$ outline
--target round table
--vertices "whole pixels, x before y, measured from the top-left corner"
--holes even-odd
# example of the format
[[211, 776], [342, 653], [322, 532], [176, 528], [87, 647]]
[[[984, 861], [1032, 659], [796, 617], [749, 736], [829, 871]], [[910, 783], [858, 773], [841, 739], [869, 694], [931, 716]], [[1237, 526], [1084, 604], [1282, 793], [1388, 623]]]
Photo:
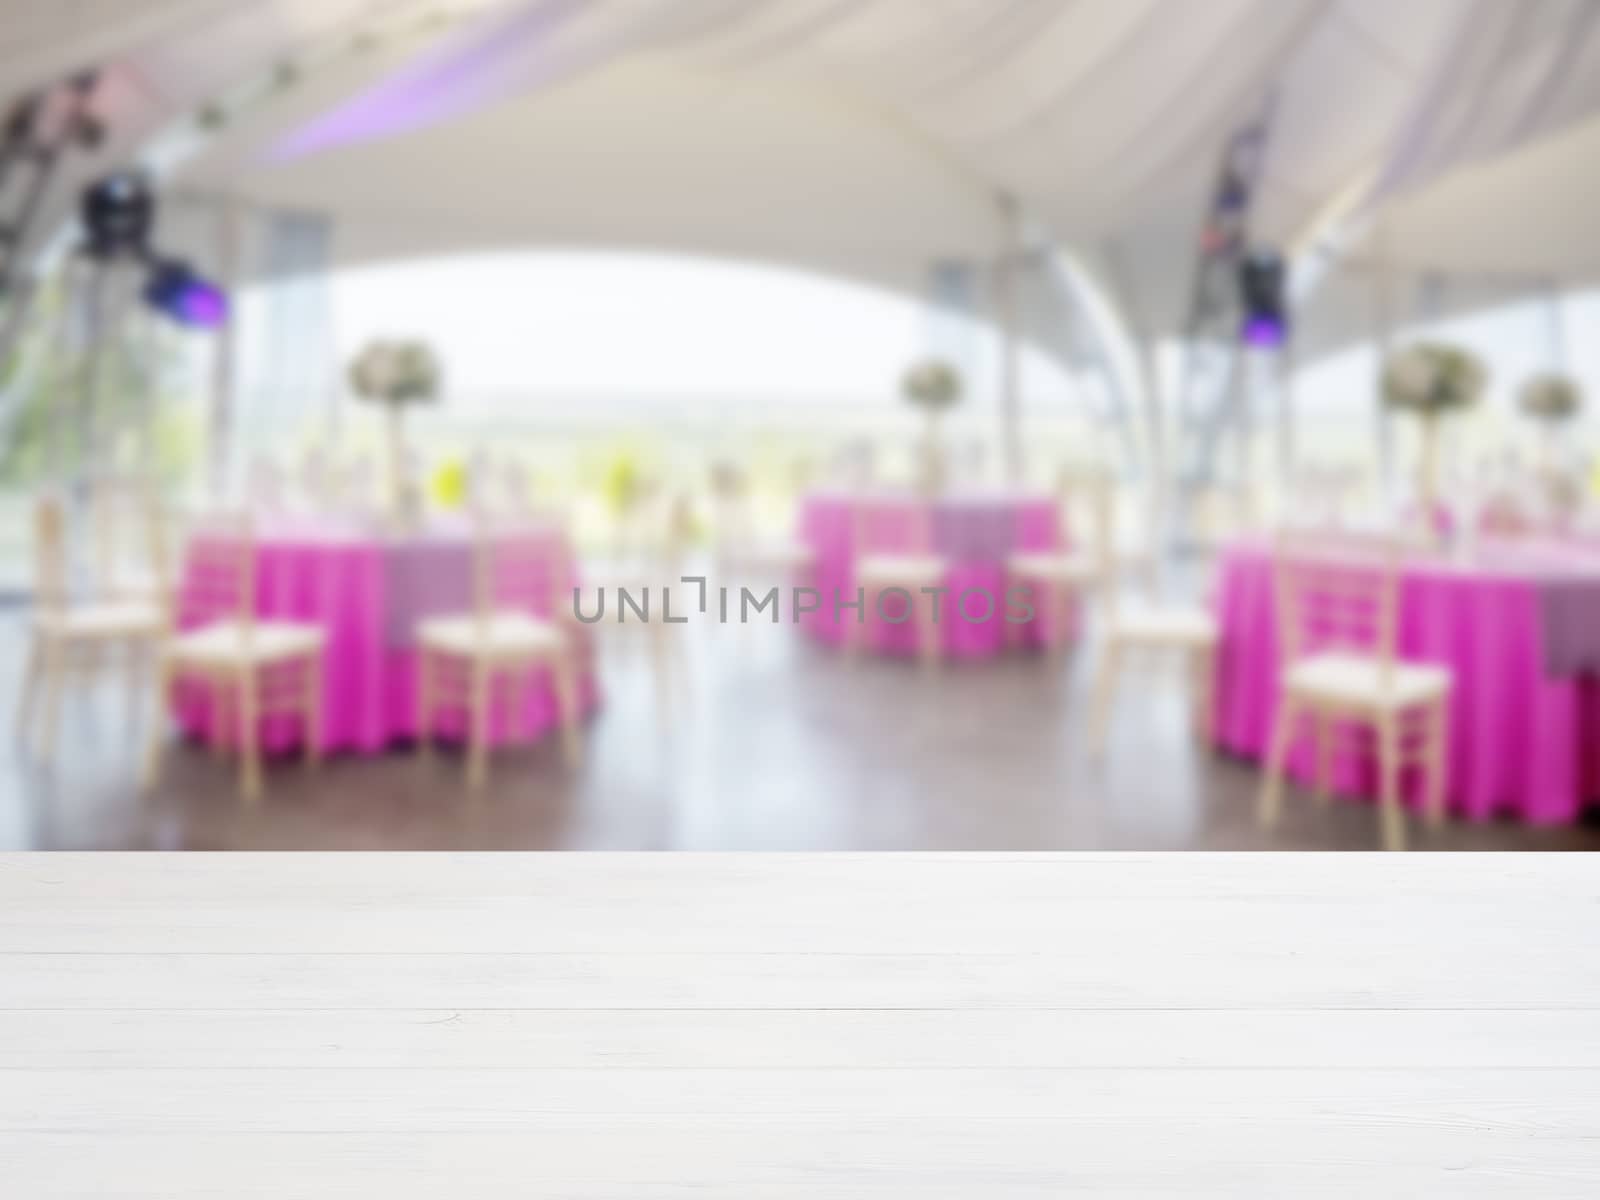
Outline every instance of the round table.
[[[1064, 550], [1065, 540], [1057, 499], [1047, 494], [1000, 492], [957, 493], [931, 499], [906, 495], [832, 492], [811, 494], [801, 504], [800, 536], [816, 555], [809, 584], [820, 592], [820, 607], [800, 617], [806, 634], [827, 644], [841, 644], [854, 610], [836, 610], [834, 600], [854, 601], [855, 530], [858, 513], [865, 506], [911, 514], [920, 506], [928, 510], [931, 551], [949, 562], [940, 584], [948, 590], [941, 603], [939, 627], [945, 656], [977, 660], [999, 654], [1010, 640], [1025, 645], [1049, 645], [1057, 633], [1044, 611], [1037, 620], [1013, 624], [1005, 622], [1006, 558], [1014, 552]], [[915, 621], [882, 620], [868, 609], [864, 644], [885, 654], [912, 655], [918, 650]], [[984, 612], [983, 592], [993, 599], [994, 609], [986, 619], [967, 619], [957, 609], [963, 593], [975, 588], [965, 611], [975, 618]], [[873, 546], [875, 552], [910, 551], [915, 546]], [[884, 522], [911, 529], [913, 520]]]
[[[1600, 687], [1581, 665], [1595, 648], [1574, 644], [1562, 628], [1574, 604], [1595, 615], [1579, 632], [1600, 632], [1600, 559], [1568, 549], [1557, 555], [1418, 560], [1401, 568], [1398, 639], [1402, 658], [1448, 666], [1452, 672], [1447, 800], [1451, 812], [1478, 820], [1508, 814], [1532, 823], [1566, 823], [1578, 818], [1587, 800], [1600, 794]], [[1217, 661], [1216, 736], [1222, 748], [1253, 758], [1264, 757], [1278, 700], [1279, 669], [1271, 550], [1263, 543], [1229, 546], [1222, 555], [1216, 598], [1222, 637]], [[1376, 796], [1373, 762], [1346, 754], [1334, 765], [1339, 796]], [[1303, 740], [1291, 761], [1291, 774], [1308, 784], [1315, 774], [1311, 746]]]
[[[287, 526], [262, 530], [255, 537], [256, 615], [316, 624], [326, 632], [322, 748], [374, 754], [416, 733], [417, 655], [413, 637], [417, 622], [429, 616], [472, 611], [473, 543], [466, 531], [449, 529], [392, 537], [362, 532]], [[492, 741], [526, 740], [558, 727], [557, 701], [547, 678], [539, 678], [534, 686], [498, 697], [491, 724]], [[180, 679], [175, 690], [175, 711], [187, 733], [206, 740], [230, 740], [233, 731], [218, 728], [207, 691]], [[186, 563], [178, 594], [178, 626], [187, 628], [230, 615], [209, 611]], [[298, 718], [268, 718], [262, 729], [262, 744], [272, 750], [286, 749], [301, 740]], [[599, 703], [589, 655], [584, 654], [580, 693], [584, 713]], [[440, 733], [465, 735], [465, 712], [441, 711]], [[572, 555], [566, 554], [549, 566], [570, 578], [558, 581], [557, 595], [570, 594]]]

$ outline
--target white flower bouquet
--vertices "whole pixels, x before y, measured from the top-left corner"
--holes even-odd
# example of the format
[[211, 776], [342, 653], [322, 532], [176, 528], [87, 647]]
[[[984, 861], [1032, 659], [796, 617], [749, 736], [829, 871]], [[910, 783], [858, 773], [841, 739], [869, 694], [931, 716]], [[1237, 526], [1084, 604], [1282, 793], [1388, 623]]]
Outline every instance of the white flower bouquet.
[[1479, 359], [1464, 349], [1441, 343], [1418, 343], [1396, 352], [1388, 361], [1382, 374], [1382, 396], [1384, 404], [1393, 410], [1411, 412], [1424, 417], [1433, 417], [1468, 408], [1480, 399], [1487, 380], [1487, 371]]
[[1584, 396], [1581, 386], [1574, 379], [1555, 373], [1535, 375], [1526, 381], [1519, 392], [1519, 405], [1526, 414], [1536, 419], [1556, 424], [1571, 419], [1581, 410]]
[[963, 396], [963, 383], [959, 372], [947, 362], [930, 359], [913, 365], [902, 378], [902, 393], [912, 405], [930, 414], [943, 412], [957, 405]]
[[374, 342], [368, 345], [349, 367], [349, 382], [357, 397], [395, 407], [430, 402], [437, 397], [441, 379], [441, 372], [435, 355], [424, 342], [412, 340]]
[[359, 398], [384, 407], [388, 415], [390, 493], [394, 518], [402, 529], [414, 528], [421, 522], [423, 503], [420, 469], [412, 462], [404, 436], [404, 414], [409, 407], [434, 401], [440, 389], [441, 373], [437, 359], [428, 345], [418, 340], [378, 341], [368, 345], [349, 367], [348, 377], [351, 388]]
[[1380, 385], [1383, 404], [1391, 410], [1416, 414], [1421, 423], [1420, 496], [1429, 519], [1436, 527], [1449, 520], [1439, 501], [1440, 417], [1472, 407], [1481, 397], [1488, 378], [1486, 369], [1478, 358], [1462, 348], [1440, 343], [1419, 343], [1396, 352], [1385, 365]]
[[941, 360], [929, 359], [913, 365], [902, 378], [902, 392], [908, 402], [923, 413], [927, 422], [925, 439], [921, 452], [921, 468], [922, 486], [930, 495], [939, 493], [944, 487], [948, 472], [945, 451], [940, 434], [941, 416], [960, 402], [963, 395], [963, 380], [955, 367]]

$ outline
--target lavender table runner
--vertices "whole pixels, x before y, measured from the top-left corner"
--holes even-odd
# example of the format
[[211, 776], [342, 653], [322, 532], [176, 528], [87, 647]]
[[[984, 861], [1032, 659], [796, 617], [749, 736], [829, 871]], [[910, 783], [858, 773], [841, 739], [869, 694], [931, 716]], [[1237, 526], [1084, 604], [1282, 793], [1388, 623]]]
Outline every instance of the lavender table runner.
[[442, 614], [468, 612], [472, 605], [472, 541], [464, 536], [426, 535], [388, 544], [384, 549], [387, 603], [385, 607], [386, 643], [394, 648], [413, 644], [419, 621]]
[[1600, 573], [1589, 571], [1545, 577], [1539, 581], [1543, 649], [1546, 674], [1553, 678], [1571, 678], [1585, 675], [1600, 676]]
[[985, 561], [1002, 561], [1014, 550], [1017, 539], [1017, 500], [1008, 498], [987, 499], [965, 498], [956, 500], [937, 500], [932, 507], [932, 548], [956, 562]]

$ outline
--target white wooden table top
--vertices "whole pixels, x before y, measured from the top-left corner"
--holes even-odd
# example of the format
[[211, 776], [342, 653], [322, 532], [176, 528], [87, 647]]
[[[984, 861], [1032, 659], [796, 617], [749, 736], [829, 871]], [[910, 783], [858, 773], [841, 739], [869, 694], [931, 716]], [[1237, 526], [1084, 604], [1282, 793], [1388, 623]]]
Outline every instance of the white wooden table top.
[[641, 1198], [1002, 1200], [1063, 1195], [1575, 1197], [1600, 1195], [1600, 866], [1588, 856], [1046, 855], [699, 856], [695, 855], [35, 855], [0, 858], [0, 1196], [181, 1200]]

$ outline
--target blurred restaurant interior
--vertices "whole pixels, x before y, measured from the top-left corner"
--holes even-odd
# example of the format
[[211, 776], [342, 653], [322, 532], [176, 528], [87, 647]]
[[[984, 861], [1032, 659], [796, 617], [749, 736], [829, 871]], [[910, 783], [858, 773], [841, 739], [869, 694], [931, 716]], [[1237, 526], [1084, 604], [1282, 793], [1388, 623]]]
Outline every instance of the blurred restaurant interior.
[[0, 637], [0, 848], [817, 850], [1600, 849], [1600, 465], [1591, 392], [1600, 387], [1600, 4], [1581, 0], [525, 0], [13, 0], [0, 7]]

